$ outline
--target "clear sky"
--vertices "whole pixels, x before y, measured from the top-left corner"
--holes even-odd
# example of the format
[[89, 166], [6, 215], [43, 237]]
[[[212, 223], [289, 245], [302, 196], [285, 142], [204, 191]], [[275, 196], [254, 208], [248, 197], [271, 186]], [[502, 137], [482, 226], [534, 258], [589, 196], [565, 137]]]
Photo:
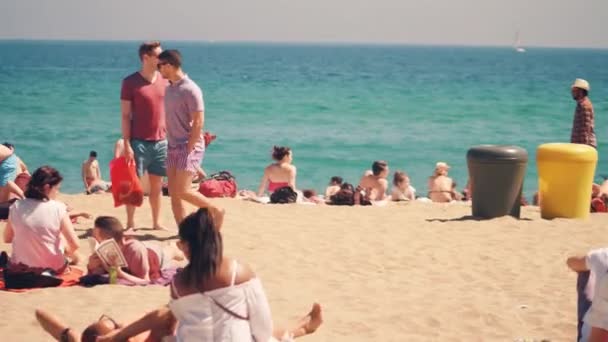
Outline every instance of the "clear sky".
[[608, 48], [608, 0], [339, 0], [148, 0], [0, 0], [0, 39], [73, 39], [96, 40], [183, 40], [313, 42], [343, 42], [472, 45], [512, 45], [517, 31], [521, 32], [522, 46], [594, 47]]

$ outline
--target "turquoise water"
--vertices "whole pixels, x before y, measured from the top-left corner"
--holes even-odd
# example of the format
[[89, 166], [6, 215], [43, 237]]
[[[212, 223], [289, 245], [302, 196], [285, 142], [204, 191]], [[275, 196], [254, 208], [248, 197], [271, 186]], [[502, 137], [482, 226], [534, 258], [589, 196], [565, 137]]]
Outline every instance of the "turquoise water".
[[[569, 140], [574, 105], [568, 87], [576, 77], [584, 77], [591, 83], [600, 156], [597, 174], [608, 173], [608, 134], [608, 50], [554, 49], [530, 49], [524, 55], [507, 48], [261, 44], [164, 42], [164, 48], [179, 48], [183, 54], [186, 72], [204, 89], [206, 108], [205, 128], [219, 136], [209, 148], [204, 161], [206, 171], [231, 170], [236, 176], [240, 188], [256, 188], [273, 145], [289, 145], [294, 151], [294, 162], [298, 168], [298, 187], [323, 190], [330, 177], [338, 174], [354, 184], [375, 159], [387, 160], [392, 170], [406, 170], [420, 193], [426, 192], [426, 180], [437, 161], [445, 161], [452, 165], [450, 173], [461, 187], [467, 179], [465, 154], [469, 147], [478, 144], [516, 144], [527, 149], [530, 156], [524, 192], [529, 196], [537, 186], [535, 150], [540, 143]], [[0, 41], [0, 140], [14, 143], [20, 156], [32, 169], [43, 164], [56, 166], [65, 176], [63, 192], [81, 192], [80, 165], [91, 149], [97, 150], [103, 166], [111, 159], [113, 143], [120, 135], [119, 91], [121, 79], [138, 68], [137, 42]], [[107, 166], [101, 171], [108, 178]]]

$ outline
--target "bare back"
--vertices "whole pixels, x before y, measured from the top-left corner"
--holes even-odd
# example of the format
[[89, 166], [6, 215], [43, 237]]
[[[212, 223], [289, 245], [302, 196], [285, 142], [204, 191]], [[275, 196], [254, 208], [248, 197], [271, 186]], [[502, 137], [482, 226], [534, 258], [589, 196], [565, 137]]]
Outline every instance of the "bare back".
[[433, 177], [429, 177], [428, 187], [429, 189], [429, 198], [434, 202], [450, 202], [452, 199], [452, 190], [453, 180], [449, 177], [442, 175]]
[[372, 175], [368, 175], [361, 178], [359, 186], [365, 189], [371, 189], [371, 194], [369, 194], [369, 198], [374, 201], [378, 200], [382, 200], [386, 197], [386, 193], [388, 186], [388, 182], [386, 179], [376, 176]]
[[295, 166], [288, 164], [280, 164], [274, 163], [266, 167], [265, 172], [266, 177], [271, 181], [276, 183], [277, 182], [288, 182], [288, 183], [292, 180], [295, 169]]
[[99, 165], [97, 160], [92, 160], [92, 161], [88, 159], [83, 162], [83, 175], [87, 180], [91, 182], [98, 179], [99, 171]]
[[[175, 280], [174, 284], [179, 295], [179, 296], [183, 296], [196, 293], [210, 291], [231, 286], [233, 271], [233, 259], [228, 258], [224, 258], [216, 274], [202, 284], [199, 284], [198, 288], [186, 283], [184, 279], [183, 273], [179, 273], [175, 276]], [[243, 283], [255, 277], [255, 274], [247, 264], [237, 263], [236, 277], [234, 283], [236, 285]], [[176, 294], [171, 293], [172, 298], [176, 298]]]

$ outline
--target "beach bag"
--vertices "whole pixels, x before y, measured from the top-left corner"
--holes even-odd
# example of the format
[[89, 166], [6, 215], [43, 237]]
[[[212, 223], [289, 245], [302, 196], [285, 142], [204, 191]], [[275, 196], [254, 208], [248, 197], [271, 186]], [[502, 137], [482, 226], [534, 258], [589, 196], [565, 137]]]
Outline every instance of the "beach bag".
[[237, 193], [237, 184], [234, 176], [228, 171], [222, 171], [211, 175], [206, 179], [200, 183], [199, 188], [199, 192], [205, 196], [210, 198], [225, 197], [235, 197]]
[[10, 208], [15, 201], [17, 201], [16, 197], [15, 199], [12, 199], [7, 202], [0, 203], [0, 220], [7, 220], [9, 215]]
[[56, 276], [57, 275], [55, 271], [51, 269], [36, 268], [27, 266], [22, 264], [9, 264], [8, 267], [3, 269], [3, 275], [5, 287], [7, 289], [23, 289], [36, 288], [57, 287], [64, 281], [62, 279]]
[[114, 158], [110, 163], [110, 174], [112, 185], [112, 191], [115, 207], [125, 204], [136, 206], [141, 206], [143, 202], [143, 190], [139, 181], [135, 168], [135, 162], [128, 163], [124, 157]]
[[298, 194], [290, 186], [286, 186], [278, 189], [273, 192], [270, 197], [270, 203], [277, 204], [296, 203]]

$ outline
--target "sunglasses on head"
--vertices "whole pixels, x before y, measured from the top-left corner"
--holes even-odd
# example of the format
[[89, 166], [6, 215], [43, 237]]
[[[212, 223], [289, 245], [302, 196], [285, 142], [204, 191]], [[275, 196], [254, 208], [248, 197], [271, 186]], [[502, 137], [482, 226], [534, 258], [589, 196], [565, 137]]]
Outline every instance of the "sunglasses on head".
[[103, 320], [107, 320], [111, 322], [113, 325], [114, 326], [113, 329], [118, 329], [119, 327], [119, 325], [110, 317], [104, 314], [98, 319], [98, 322], [102, 322]]

